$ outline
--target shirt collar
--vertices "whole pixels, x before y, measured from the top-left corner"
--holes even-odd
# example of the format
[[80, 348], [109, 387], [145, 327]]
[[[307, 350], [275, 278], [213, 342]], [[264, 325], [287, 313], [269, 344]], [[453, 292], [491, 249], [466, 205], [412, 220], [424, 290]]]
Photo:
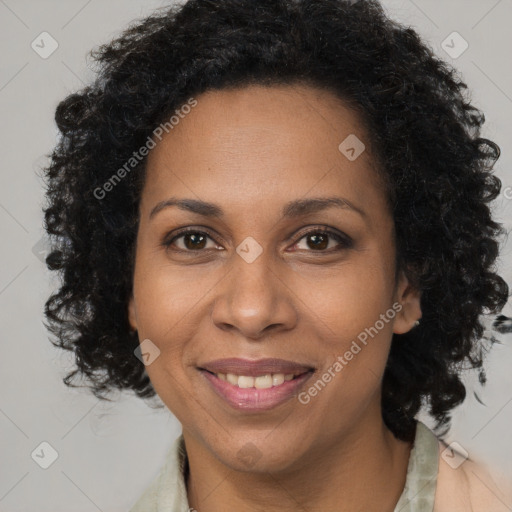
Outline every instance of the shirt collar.
[[[405, 487], [393, 512], [433, 512], [439, 460], [438, 441], [434, 434], [422, 422], [417, 421], [415, 439], [409, 460]], [[187, 496], [186, 483], [188, 468], [188, 461], [182, 433], [173, 443], [167, 454], [165, 464], [155, 480], [130, 512], [195, 512], [189, 506]]]

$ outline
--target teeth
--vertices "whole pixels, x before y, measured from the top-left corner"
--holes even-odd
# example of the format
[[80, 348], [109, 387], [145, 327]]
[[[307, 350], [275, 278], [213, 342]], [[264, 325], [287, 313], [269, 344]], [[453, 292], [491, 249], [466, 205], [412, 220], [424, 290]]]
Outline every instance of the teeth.
[[220, 379], [228, 382], [241, 388], [247, 388], [266, 389], [283, 384], [283, 382], [291, 380], [294, 378], [294, 374], [286, 374], [280, 373], [263, 375], [258, 377], [237, 375], [228, 373], [227, 374], [219, 373], [215, 375]]
[[250, 388], [254, 387], [255, 379], [254, 377], [248, 376], [239, 376], [238, 379], [238, 386], [241, 388]]
[[238, 385], [238, 376], [231, 374], [227, 373], [229, 374], [226, 374], [226, 379], [230, 384], [234, 385]]
[[286, 376], [283, 374], [275, 374], [273, 375], [272, 376], [272, 384], [273, 386], [277, 386], [281, 384], [285, 381]]

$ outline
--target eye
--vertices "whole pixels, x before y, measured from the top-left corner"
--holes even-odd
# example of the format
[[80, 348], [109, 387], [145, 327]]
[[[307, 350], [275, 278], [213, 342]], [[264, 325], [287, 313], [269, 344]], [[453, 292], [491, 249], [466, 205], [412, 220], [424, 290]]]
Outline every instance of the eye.
[[[336, 232], [326, 229], [314, 229], [305, 233], [293, 247], [300, 249], [309, 250], [319, 252], [332, 252], [352, 247], [352, 240], [346, 235], [342, 235]], [[305, 241], [305, 247], [298, 247], [303, 238]], [[338, 249], [334, 243], [334, 250], [330, 243], [331, 240], [337, 242]]]
[[219, 247], [213, 242], [213, 246], [208, 247], [208, 240], [214, 242], [211, 236], [206, 232], [195, 229], [188, 228], [180, 231], [168, 240], [164, 240], [163, 245], [169, 249], [173, 244], [177, 245], [177, 250], [185, 252], [189, 252], [200, 251], [204, 249], [216, 249]]
[[[326, 252], [330, 253], [352, 247], [353, 243], [351, 238], [331, 230], [317, 228], [302, 234], [298, 241], [293, 246], [293, 248], [310, 252]], [[175, 246], [174, 250], [192, 253], [210, 249], [215, 249], [219, 250], [219, 246], [215, 242], [209, 232], [191, 228], [187, 228], [180, 231], [170, 238], [163, 241], [163, 245], [167, 248]], [[299, 247], [300, 243], [304, 238], [305, 242], [305, 247]], [[336, 242], [333, 249], [330, 243], [332, 241]], [[210, 241], [210, 246], [207, 245]]]

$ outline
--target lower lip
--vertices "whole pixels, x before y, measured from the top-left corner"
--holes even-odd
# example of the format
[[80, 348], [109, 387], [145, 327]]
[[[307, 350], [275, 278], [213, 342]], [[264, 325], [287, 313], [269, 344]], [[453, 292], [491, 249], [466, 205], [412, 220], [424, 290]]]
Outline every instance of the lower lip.
[[285, 402], [297, 394], [300, 387], [309, 379], [313, 372], [307, 372], [294, 379], [284, 382], [278, 386], [264, 389], [248, 388], [241, 388], [219, 378], [215, 375], [204, 370], [200, 370], [201, 373], [208, 381], [217, 395], [224, 399], [228, 404], [237, 409], [247, 411], [262, 411], [271, 409]]

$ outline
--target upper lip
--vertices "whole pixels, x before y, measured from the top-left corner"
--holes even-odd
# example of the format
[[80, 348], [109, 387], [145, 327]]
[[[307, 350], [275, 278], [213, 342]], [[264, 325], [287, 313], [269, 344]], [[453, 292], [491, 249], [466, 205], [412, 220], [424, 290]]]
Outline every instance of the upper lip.
[[311, 366], [291, 361], [274, 358], [269, 358], [254, 360], [239, 358], [227, 358], [212, 361], [199, 365], [199, 368], [215, 373], [233, 374], [237, 375], [256, 376], [267, 374], [278, 373], [299, 375], [315, 369]]

